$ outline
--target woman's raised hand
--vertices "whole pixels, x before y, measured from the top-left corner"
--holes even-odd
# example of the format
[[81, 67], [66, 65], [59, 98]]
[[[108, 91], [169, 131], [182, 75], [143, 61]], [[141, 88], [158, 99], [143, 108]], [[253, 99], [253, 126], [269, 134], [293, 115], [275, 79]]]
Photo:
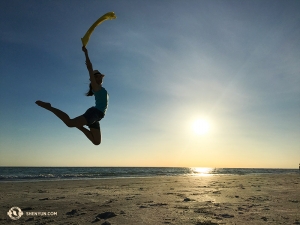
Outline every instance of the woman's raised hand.
[[82, 46], [82, 50], [84, 53], [88, 53], [88, 51], [85, 46]]

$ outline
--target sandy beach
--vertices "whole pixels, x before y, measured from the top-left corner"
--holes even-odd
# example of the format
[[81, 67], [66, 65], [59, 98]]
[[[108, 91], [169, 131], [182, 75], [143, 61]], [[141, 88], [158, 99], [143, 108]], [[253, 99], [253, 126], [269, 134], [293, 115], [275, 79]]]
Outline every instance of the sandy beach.
[[[152, 224], [182, 224], [186, 225], [221, 224], [300, 224], [300, 175], [296, 174], [284, 175], [226, 175], [204, 176], [187, 176], [165, 177], [105, 179], [56, 181], [22, 182], [0, 182], [0, 197], [1, 205], [0, 224], [110, 224]], [[11, 219], [6, 213], [13, 207], [19, 207], [24, 214], [17, 220]]]

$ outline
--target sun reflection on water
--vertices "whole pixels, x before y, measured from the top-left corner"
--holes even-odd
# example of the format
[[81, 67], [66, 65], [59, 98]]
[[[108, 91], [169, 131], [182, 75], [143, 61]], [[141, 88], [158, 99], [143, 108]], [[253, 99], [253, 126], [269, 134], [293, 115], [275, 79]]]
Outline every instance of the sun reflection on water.
[[193, 174], [193, 175], [198, 176], [210, 176], [214, 175], [211, 173], [213, 170], [213, 168], [201, 167], [195, 167], [191, 168], [191, 170]]

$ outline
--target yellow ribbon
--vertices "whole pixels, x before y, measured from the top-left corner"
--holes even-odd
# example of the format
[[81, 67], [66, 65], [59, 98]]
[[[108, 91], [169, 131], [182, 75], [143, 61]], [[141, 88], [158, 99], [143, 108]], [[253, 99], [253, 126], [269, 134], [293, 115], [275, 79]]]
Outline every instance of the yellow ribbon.
[[90, 27], [86, 33], [82, 39], [81, 37], [81, 39], [83, 46], [86, 46], [92, 33], [96, 27], [102, 23], [104, 21], [110, 19], [110, 20], [112, 19], [116, 19], [116, 16], [114, 12], [109, 12], [107, 13], [102, 16]]

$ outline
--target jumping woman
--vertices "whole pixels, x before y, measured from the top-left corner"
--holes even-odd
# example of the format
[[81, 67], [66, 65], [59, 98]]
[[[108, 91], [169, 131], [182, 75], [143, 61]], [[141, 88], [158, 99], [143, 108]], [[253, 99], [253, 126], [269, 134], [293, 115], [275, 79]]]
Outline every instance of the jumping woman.
[[[85, 55], [86, 61], [86, 65], [89, 73], [90, 81], [89, 90], [86, 94], [86, 96], [95, 96], [95, 100], [96, 106], [90, 108], [82, 115], [72, 119], [64, 112], [56, 108], [52, 107], [50, 103], [43, 102], [38, 100], [36, 103], [37, 105], [50, 111], [56, 115], [60, 119], [69, 127], [75, 127], [82, 131], [91, 142], [95, 145], [99, 145], [101, 142], [101, 133], [99, 121], [104, 117], [108, 106], [108, 94], [105, 88], [102, 86], [104, 75], [97, 70], [93, 70], [93, 67], [88, 55], [88, 50], [83, 45], [82, 49]], [[87, 125], [90, 129], [85, 128], [84, 125]]]

